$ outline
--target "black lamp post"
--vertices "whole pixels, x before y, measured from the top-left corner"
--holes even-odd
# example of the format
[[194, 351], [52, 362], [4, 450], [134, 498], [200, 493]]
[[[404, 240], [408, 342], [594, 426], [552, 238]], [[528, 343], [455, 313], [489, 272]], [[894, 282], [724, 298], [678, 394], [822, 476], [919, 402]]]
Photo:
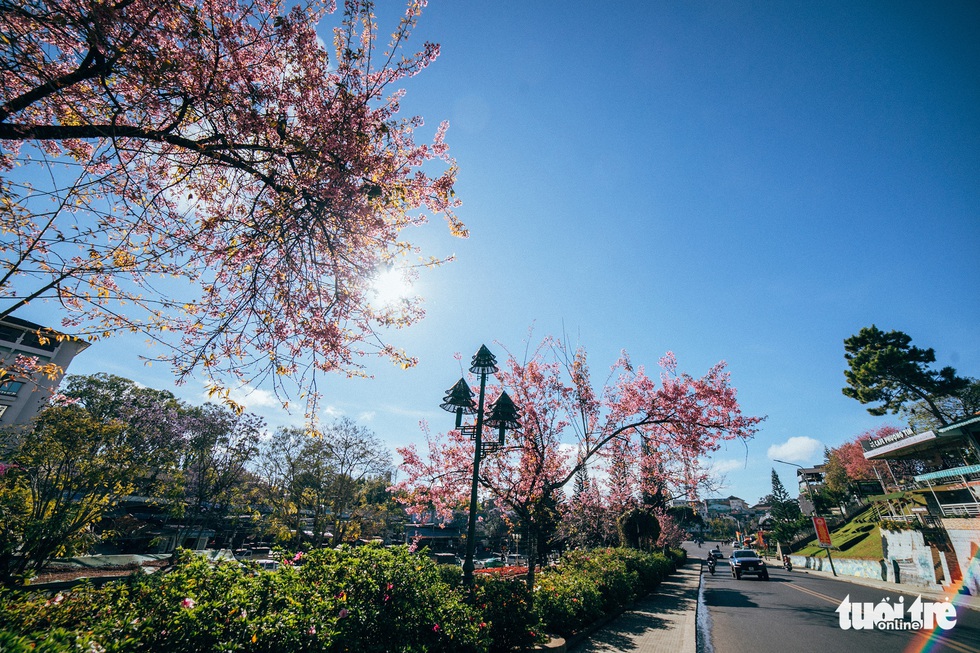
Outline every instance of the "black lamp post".
[[[478, 402], [474, 407], [473, 393], [465, 379], [461, 378], [447, 393], [440, 407], [456, 414], [456, 428], [475, 441], [473, 470], [465, 558], [463, 566], [464, 585], [470, 589], [473, 585], [473, 579], [478, 499], [479, 465], [485, 450], [492, 450], [504, 444], [506, 430], [519, 428], [517, 409], [507, 393], [503, 392], [491, 407], [489, 416], [485, 416], [485, 394], [487, 377], [498, 371], [494, 355], [483, 344], [472, 360], [470, 372], [478, 375], [480, 379]], [[497, 440], [483, 441], [483, 424], [499, 429]], [[462, 415], [476, 413], [476, 426], [462, 426]]]

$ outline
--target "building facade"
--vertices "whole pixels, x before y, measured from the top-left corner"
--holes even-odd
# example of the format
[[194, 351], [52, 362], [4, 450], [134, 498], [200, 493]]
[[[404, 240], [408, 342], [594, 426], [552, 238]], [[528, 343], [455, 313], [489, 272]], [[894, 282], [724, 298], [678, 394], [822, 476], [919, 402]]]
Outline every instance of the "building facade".
[[76, 355], [88, 347], [88, 343], [80, 339], [68, 338], [58, 339], [58, 334], [47, 327], [14, 317], [9, 316], [0, 320], [0, 367], [7, 369], [19, 355], [34, 358], [39, 365], [54, 364], [60, 371], [52, 375], [36, 374], [29, 379], [15, 373], [7, 378], [0, 378], [0, 427], [27, 424], [33, 419], [56, 390], [67, 368]]

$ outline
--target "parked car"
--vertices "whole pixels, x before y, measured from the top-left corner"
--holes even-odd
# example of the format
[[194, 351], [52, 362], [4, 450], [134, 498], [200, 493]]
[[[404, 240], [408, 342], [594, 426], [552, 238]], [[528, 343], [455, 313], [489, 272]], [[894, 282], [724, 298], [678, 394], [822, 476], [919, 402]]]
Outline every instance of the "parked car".
[[769, 581], [769, 576], [768, 569], [765, 563], [754, 550], [743, 549], [734, 551], [732, 555], [729, 559], [732, 575], [736, 580], [740, 580], [743, 575], [754, 575], [762, 578], [762, 580]]
[[253, 562], [257, 564], [259, 568], [264, 570], [273, 571], [277, 570], [280, 566], [280, 562], [272, 559], [261, 559], [253, 560]]

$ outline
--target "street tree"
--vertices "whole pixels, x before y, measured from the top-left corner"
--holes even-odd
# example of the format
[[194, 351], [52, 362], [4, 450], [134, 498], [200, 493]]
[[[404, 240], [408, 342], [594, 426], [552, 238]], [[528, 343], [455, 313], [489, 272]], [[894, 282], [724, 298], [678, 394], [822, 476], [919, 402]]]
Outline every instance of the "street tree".
[[297, 548], [301, 545], [303, 534], [303, 485], [306, 462], [304, 455], [304, 449], [311, 440], [305, 429], [293, 427], [279, 427], [260, 447], [257, 469], [262, 481], [262, 499], [271, 510], [270, 515], [271, 523], [266, 525], [281, 541], [292, 540]]
[[93, 340], [128, 331], [141, 332], [164, 347], [156, 357], [171, 363], [179, 379], [201, 371], [212, 390], [227, 397], [227, 377], [244, 384], [269, 379], [281, 397], [290, 397], [290, 378], [313, 400], [318, 372], [363, 373], [363, 356], [380, 355], [408, 367], [415, 359], [385, 342], [384, 330], [414, 322], [423, 315], [416, 300], [385, 306], [372, 295], [372, 282], [382, 270], [440, 263], [437, 257], [424, 257], [402, 232], [427, 221], [426, 213], [444, 216], [453, 235], [467, 235], [454, 213], [456, 165], [446, 152], [445, 123], [433, 131], [430, 143], [416, 142], [422, 118], [399, 118], [400, 85], [435, 60], [439, 46], [426, 42], [413, 54], [405, 47], [425, 2], [410, 1], [395, 30], [379, 30], [371, 2], [347, 0], [329, 49], [316, 30], [335, 8], [333, 0], [112, 0], [92, 3], [63, 0], [13, 0], [0, 6], [0, 172], [0, 298], [0, 318], [36, 300], [55, 300], [67, 311], [61, 332]]
[[[958, 394], [935, 398], [933, 402], [938, 409], [939, 414], [949, 416], [954, 420], [965, 419], [980, 414], [980, 380], [967, 377], [967, 384]], [[920, 432], [942, 428], [943, 424], [936, 416], [927, 401], [923, 400], [910, 403], [902, 407], [902, 415], [907, 421], [909, 426]]]
[[928, 366], [936, 361], [934, 349], [923, 349], [911, 345], [911, 337], [900, 331], [883, 332], [874, 325], [861, 329], [858, 334], [844, 340], [845, 358], [849, 365], [844, 374], [848, 385], [841, 392], [865, 404], [880, 404], [867, 409], [873, 415], [896, 414], [914, 404], [922, 404], [940, 426], [945, 426], [959, 417], [944, 400], [958, 396], [970, 386], [970, 380], [957, 376], [954, 368], [948, 366], [936, 371]]
[[[479, 487], [522, 526], [530, 564], [529, 587], [534, 583], [534, 561], [557, 529], [564, 488], [585, 465], [601, 463], [601, 454], [614, 443], [631, 443], [624, 449], [634, 453], [628, 465], [638, 482], [630, 491], [638, 493], [664, 485], [693, 490], [704, 475], [697, 461], [726, 440], [751, 437], [760, 418], [743, 416], [724, 364], [718, 364], [700, 379], [677, 371], [676, 361], [670, 353], [661, 360], [660, 385], [641, 368], [634, 366], [625, 354], [612, 366], [609, 383], [600, 389], [593, 386], [584, 349], [569, 352], [558, 340], [547, 338], [522, 361], [511, 355], [497, 376], [502, 386], [491, 388], [492, 399], [505, 387], [519, 410], [521, 426], [504, 449], [487, 457], [479, 475]], [[414, 514], [421, 516], [432, 510], [448, 522], [454, 509], [467, 505], [473, 461], [473, 443], [458, 430], [436, 437], [426, 428], [427, 452], [421, 452], [413, 445], [399, 449], [405, 478], [396, 486]]]
[[322, 446], [324, 455], [323, 468], [327, 473], [315, 485], [316, 491], [322, 494], [322, 503], [330, 516], [333, 535], [332, 544], [336, 545], [354, 535], [350, 528], [357, 527], [367, 504], [361, 500], [371, 481], [391, 476], [392, 466], [391, 455], [377, 436], [370, 430], [346, 418], [342, 418], [323, 430], [319, 440], [315, 439], [310, 446]]

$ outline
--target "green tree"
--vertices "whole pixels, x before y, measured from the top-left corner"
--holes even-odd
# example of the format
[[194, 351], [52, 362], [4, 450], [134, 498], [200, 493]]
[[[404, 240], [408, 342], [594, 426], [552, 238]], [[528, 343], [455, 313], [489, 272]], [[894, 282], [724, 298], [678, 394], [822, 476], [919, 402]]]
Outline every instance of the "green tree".
[[249, 478], [246, 467], [257, 456], [260, 437], [264, 429], [264, 420], [252, 414], [241, 414], [222, 406], [206, 404], [200, 407], [184, 406], [182, 424], [185, 431], [180, 473], [184, 493], [183, 500], [174, 504], [174, 516], [181, 518], [182, 526], [174, 543], [178, 547], [186, 536], [193, 535], [198, 536], [207, 529], [219, 530], [228, 515], [247, 509], [245, 484]]
[[[273, 526], [283, 537], [287, 531], [295, 533], [297, 546], [301, 543], [306, 530], [311, 530], [313, 547], [324, 543], [324, 533], [331, 530], [331, 545], [358, 537], [368, 522], [382, 531], [393, 516], [372, 500], [379, 485], [390, 486], [392, 466], [389, 453], [374, 433], [348, 419], [342, 419], [312, 436], [298, 429], [279, 429], [263, 447], [259, 466], [266, 485], [266, 499], [273, 511]], [[384, 503], [390, 502], [390, 497], [384, 496]]]
[[90, 375], [73, 375], [66, 377], [60, 388], [67, 397], [78, 400], [92, 418], [106, 424], [116, 421], [122, 426], [125, 444], [141, 462], [139, 475], [134, 468], [129, 480], [134, 486], [134, 492], [140, 495], [173, 498], [182, 491], [178, 482], [177, 467], [184, 448], [182, 417], [186, 410], [172, 393], [141, 386], [129, 379], [105, 373]]
[[821, 497], [827, 504], [840, 506], [847, 501], [852, 492], [852, 484], [843, 461], [835, 449], [825, 449], [824, 482], [820, 492]]
[[127, 442], [125, 424], [117, 420], [102, 422], [78, 404], [47, 407], [38, 417], [33, 428], [25, 433], [7, 434], [2, 448], [9, 463], [0, 475], [0, 505], [4, 508], [0, 521], [0, 581], [8, 585], [37, 573], [51, 557], [84, 549], [92, 540], [91, 528], [117, 499], [133, 490], [129, 480], [142, 470], [142, 464]]
[[735, 537], [736, 527], [735, 520], [718, 517], [708, 520], [708, 527], [709, 539], [724, 540], [730, 540]]
[[800, 531], [805, 521], [798, 502], [792, 498], [781, 481], [776, 471], [772, 469], [771, 475], [772, 493], [762, 500], [770, 506], [770, 512], [772, 519], [772, 534], [778, 542], [787, 542]]
[[628, 548], [648, 550], [653, 550], [661, 531], [660, 522], [649, 507], [644, 506], [631, 509], [621, 515], [617, 521], [621, 546]]
[[[968, 385], [956, 395], [937, 398], [934, 402], [942, 414], [952, 416], [956, 419], [963, 419], [980, 413], [980, 380], [973, 378], [967, 378]], [[907, 420], [909, 425], [917, 431], [935, 430], [943, 426], [930, 409], [928, 403], [924, 401], [917, 401], [903, 407], [902, 411]]]
[[957, 397], [971, 386], [970, 380], [956, 376], [955, 368], [947, 366], [936, 372], [928, 366], [936, 361], [934, 349], [923, 349], [911, 345], [911, 337], [900, 331], [883, 332], [873, 325], [844, 340], [845, 355], [849, 368], [845, 372], [847, 386], [841, 390], [847, 396], [858, 400], [863, 404], [880, 404], [867, 409], [872, 415], [883, 415], [890, 411], [897, 414], [910, 405], [919, 401], [941, 426], [945, 426], [962, 415], [948, 412], [952, 409], [943, 400], [950, 397]]

